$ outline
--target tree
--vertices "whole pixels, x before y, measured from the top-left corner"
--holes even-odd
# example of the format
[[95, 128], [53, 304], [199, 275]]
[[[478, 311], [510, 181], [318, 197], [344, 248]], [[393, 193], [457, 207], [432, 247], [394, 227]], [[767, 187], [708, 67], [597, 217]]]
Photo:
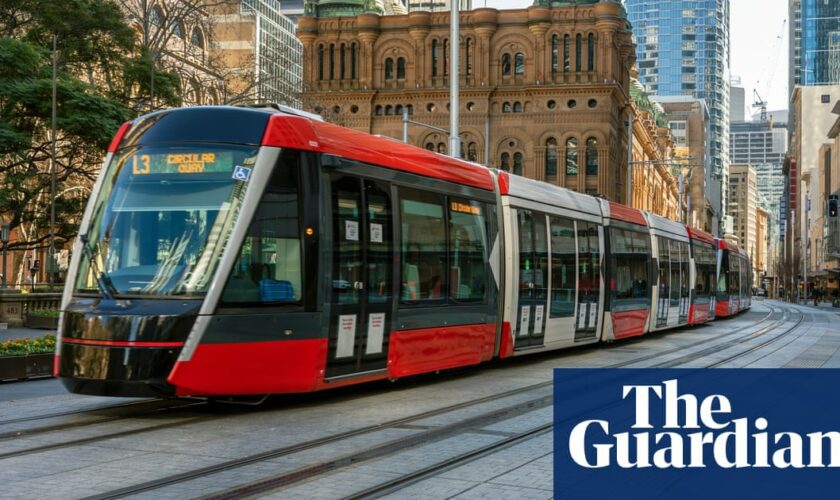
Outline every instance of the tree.
[[[57, 223], [54, 229], [59, 245], [75, 236], [80, 217], [91, 186], [98, 172], [104, 151], [120, 123], [136, 115], [131, 106], [133, 101], [149, 97], [143, 73], [144, 55], [135, 44], [135, 33], [125, 22], [117, 6], [111, 0], [32, 0], [27, 2], [0, 0], [0, 160], [0, 212], [20, 237], [9, 246], [11, 250], [32, 250], [46, 247], [52, 232], [49, 225], [51, 176], [50, 171], [51, 145], [55, 139], [56, 205]], [[57, 64], [57, 104], [56, 137], [51, 137], [52, 85], [53, 56]], [[166, 101], [174, 105], [179, 103], [173, 77], [163, 72], [157, 77], [164, 85]], [[56, 38], [57, 52], [52, 52], [52, 38]]]

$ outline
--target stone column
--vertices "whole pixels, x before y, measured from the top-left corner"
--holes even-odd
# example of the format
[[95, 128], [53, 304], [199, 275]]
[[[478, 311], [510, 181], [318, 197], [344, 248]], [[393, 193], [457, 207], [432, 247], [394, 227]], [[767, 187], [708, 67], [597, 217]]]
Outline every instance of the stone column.
[[497, 28], [497, 20], [498, 12], [496, 9], [484, 8], [472, 10], [472, 17], [475, 27], [475, 32], [477, 37], [474, 61], [474, 72], [478, 86], [489, 86], [491, 83], [491, 63], [493, 56], [491, 49], [492, 37]]
[[545, 35], [550, 26], [550, 9], [542, 6], [532, 6], [528, 8], [528, 26], [531, 33], [534, 38], [534, 52], [532, 58], [534, 62], [534, 81], [538, 81], [542, 83], [546, 83], [546, 44]]
[[430, 32], [430, 27], [431, 13], [424, 11], [417, 11], [409, 13], [409, 33], [413, 42], [415, 51], [413, 64], [414, 70], [414, 88], [422, 88], [426, 86], [428, 75], [426, 68], [428, 59], [426, 49], [427, 39]]
[[374, 84], [373, 75], [373, 62], [375, 43], [379, 35], [379, 16], [371, 14], [362, 14], [356, 17], [356, 22], [358, 29], [358, 36], [361, 43], [359, 61], [359, 78], [362, 89], [372, 89]]

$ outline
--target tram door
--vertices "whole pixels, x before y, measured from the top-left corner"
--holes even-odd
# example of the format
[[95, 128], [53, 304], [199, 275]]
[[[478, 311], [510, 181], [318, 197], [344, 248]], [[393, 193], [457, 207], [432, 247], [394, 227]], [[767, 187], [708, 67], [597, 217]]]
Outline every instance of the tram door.
[[600, 253], [598, 229], [597, 224], [578, 221], [577, 228], [579, 284], [578, 289], [578, 299], [575, 336], [576, 341], [586, 340], [594, 338], [597, 333], [596, 327], [601, 312], [599, 307], [601, 278], [600, 271]]
[[519, 209], [517, 213], [519, 252], [519, 288], [515, 344], [516, 348], [543, 345], [547, 310], [548, 270], [546, 215]]
[[332, 263], [329, 344], [326, 378], [385, 369], [386, 365], [392, 309], [393, 279], [393, 252], [392, 209], [390, 193], [387, 185], [354, 177], [335, 174], [331, 177], [332, 240]]

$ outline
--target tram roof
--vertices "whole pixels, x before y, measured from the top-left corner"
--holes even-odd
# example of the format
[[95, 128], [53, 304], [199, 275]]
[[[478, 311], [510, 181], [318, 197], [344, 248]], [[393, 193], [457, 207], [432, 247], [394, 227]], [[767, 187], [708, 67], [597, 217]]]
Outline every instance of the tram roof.
[[675, 237], [679, 240], [688, 241], [689, 236], [685, 226], [680, 223], [649, 212], [644, 212], [653, 234], [658, 236], [661, 235]]
[[501, 194], [521, 199], [528, 200], [577, 212], [583, 213], [600, 218], [602, 214], [599, 205], [598, 199], [589, 195], [583, 194], [551, 184], [504, 172], [499, 172]]
[[278, 112], [271, 115], [262, 140], [262, 146], [284, 147], [325, 153], [348, 159], [478, 188], [490, 191], [495, 190], [491, 172], [485, 167], [430, 151], [391, 139], [377, 136], [300, 116]]
[[616, 202], [612, 201], [601, 200], [602, 210], [605, 218], [631, 223], [647, 227], [648, 225], [643, 213], [641, 210], [625, 206]]
[[690, 238], [696, 240], [702, 241], [708, 243], [714, 244], [714, 236], [706, 232], [696, 228], [689, 227], [687, 229]]

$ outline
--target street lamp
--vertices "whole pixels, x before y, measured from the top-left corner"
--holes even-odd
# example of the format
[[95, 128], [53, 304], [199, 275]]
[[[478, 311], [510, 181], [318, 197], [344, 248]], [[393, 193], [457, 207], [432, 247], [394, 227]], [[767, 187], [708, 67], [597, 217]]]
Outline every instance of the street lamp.
[[9, 240], [9, 231], [10, 227], [9, 223], [4, 222], [0, 227], [0, 240], [3, 244], [2, 255], [2, 275], [0, 275], [2, 283], [2, 289], [7, 289], [7, 280], [6, 276], [7, 270], [6, 258], [7, 254], [7, 248]]

